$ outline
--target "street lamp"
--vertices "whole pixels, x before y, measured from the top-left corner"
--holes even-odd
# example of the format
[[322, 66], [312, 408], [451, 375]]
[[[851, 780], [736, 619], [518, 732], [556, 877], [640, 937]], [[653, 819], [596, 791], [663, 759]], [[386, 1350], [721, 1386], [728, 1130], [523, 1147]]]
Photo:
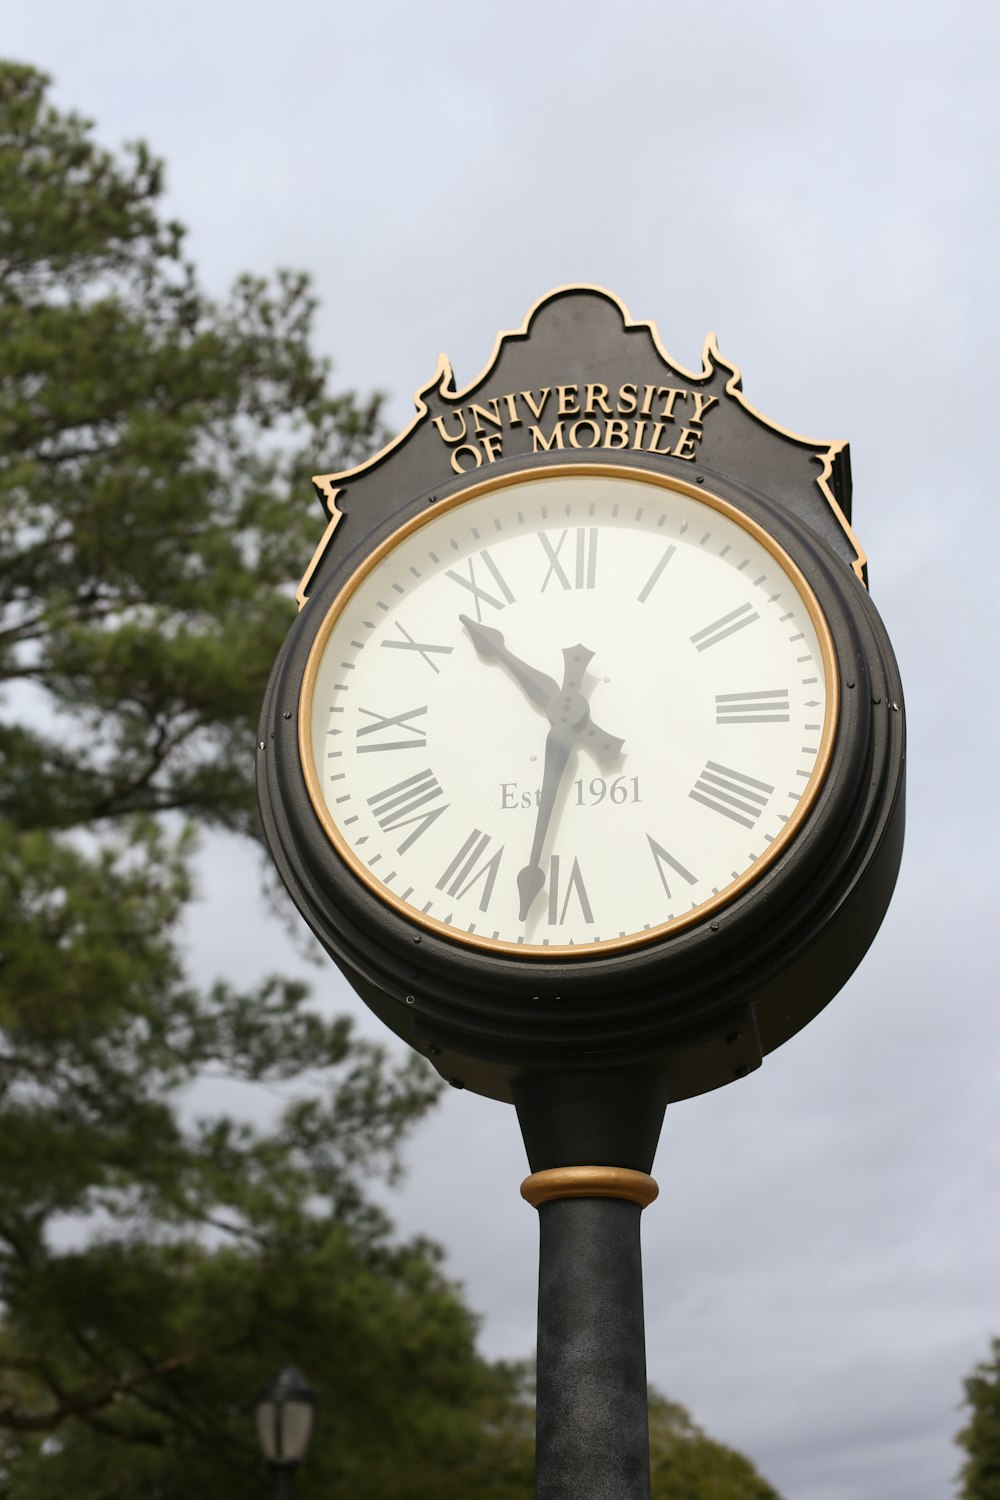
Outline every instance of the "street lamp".
[[278, 1372], [258, 1396], [255, 1409], [256, 1428], [261, 1449], [274, 1474], [275, 1500], [290, 1500], [295, 1470], [305, 1457], [313, 1428], [317, 1397], [295, 1365], [288, 1365]]

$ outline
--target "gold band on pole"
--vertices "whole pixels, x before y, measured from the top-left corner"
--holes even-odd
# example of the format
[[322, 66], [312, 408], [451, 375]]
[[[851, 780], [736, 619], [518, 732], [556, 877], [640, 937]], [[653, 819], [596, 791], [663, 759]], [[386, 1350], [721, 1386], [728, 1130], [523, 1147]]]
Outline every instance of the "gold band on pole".
[[637, 1203], [642, 1209], [656, 1199], [659, 1191], [657, 1182], [646, 1173], [624, 1168], [585, 1166], [573, 1166], [546, 1170], [533, 1173], [522, 1182], [520, 1189], [522, 1197], [534, 1207], [553, 1200], [578, 1197], [601, 1198], [617, 1198]]

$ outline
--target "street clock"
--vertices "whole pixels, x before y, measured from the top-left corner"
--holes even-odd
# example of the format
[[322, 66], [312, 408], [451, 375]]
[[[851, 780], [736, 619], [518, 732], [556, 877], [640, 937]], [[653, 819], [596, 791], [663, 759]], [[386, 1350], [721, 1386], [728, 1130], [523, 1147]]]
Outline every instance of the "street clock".
[[328, 529], [300, 590], [301, 611], [272, 674], [258, 743], [260, 801], [267, 841], [296, 907], [372, 1010], [454, 1084], [511, 1101], [530, 1078], [652, 1069], [674, 1100], [742, 1077], [825, 1006], [857, 966], [883, 918], [898, 870], [903, 830], [903, 701], [891, 646], [868, 594], [864, 557], [849, 524], [850, 479], [846, 445], [809, 442], [766, 421], [742, 397], [739, 373], [708, 341], [699, 373], [671, 362], [651, 325], [633, 322], [614, 296], [579, 286], [542, 298], [519, 331], [501, 336], [487, 370], [461, 392], [443, 360], [408, 429], [364, 466], [315, 480], [328, 512]]

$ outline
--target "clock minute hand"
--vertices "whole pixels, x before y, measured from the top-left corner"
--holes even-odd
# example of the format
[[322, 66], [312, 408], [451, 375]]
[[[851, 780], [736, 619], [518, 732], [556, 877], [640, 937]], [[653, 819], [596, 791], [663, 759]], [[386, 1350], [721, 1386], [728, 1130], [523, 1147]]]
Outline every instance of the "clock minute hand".
[[[459, 619], [469, 633], [480, 656], [496, 658], [504, 664], [532, 702], [547, 710], [561, 699], [562, 691], [553, 678], [526, 663], [509, 650], [500, 631], [476, 621], [465, 615], [460, 615]], [[584, 702], [585, 713], [574, 727], [600, 764], [617, 759], [625, 741], [610, 735], [591, 721], [588, 708]], [[587, 662], [594, 653], [586, 652]]]
[[517, 874], [517, 885], [520, 901], [519, 920], [524, 921], [533, 902], [545, 884], [545, 875], [540, 863], [542, 849], [563, 777], [575, 741], [575, 727], [560, 723], [550, 727], [545, 743], [543, 777], [529, 862]]
[[563, 650], [564, 662], [563, 682], [558, 696], [548, 704], [548, 713], [551, 725], [545, 744], [543, 777], [529, 862], [517, 875], [517, 885], [520, 899], [519, 920], [524, 921], [533, 902], [544, 886], [545, 876], [541, 864], [542, 851], [564, 775], [577, 734], [596, 735], [590, 748], [605, 758], [612, 758], [620, 753], [623, 741], [604, 736], [590, 724], [589, 705], [580, 690], [585, 672], [594, 654], [581, 644]]

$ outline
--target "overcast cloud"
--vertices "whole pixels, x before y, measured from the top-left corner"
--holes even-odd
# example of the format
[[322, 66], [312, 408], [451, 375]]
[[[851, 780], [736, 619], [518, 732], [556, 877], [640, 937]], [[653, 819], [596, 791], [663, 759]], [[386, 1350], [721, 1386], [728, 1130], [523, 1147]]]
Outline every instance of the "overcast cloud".
[[[937, 1500], [951, 1492], [961, 1378], [999, 1329], [996, 968], [997, 536], [995, 485], [998, 26], [996, 5], [718, 0], [710, 6], [650, 3], [365, 4], [89, 0], [5, 0], [0, 50], [53, 73], [58, 101], [95, 118], [108, 145], [143, 136], [168, 160], [170, 210], [186, 223], [201, 276], [220, 293], [236, 273], [288, 264], [311, 270], [322, 300], [320, 336], [344, 386], [385, 389], [396, 427], [443, 349], [464, 386], [487, 361], [497, 329], [516, 327], [541, 292], [577, 280], [611, 287], [638, 318], [655, 320], [673, 358], [691, 367], [709, 330], [743, 371], [748, 398], [769, 417], [813, 438], [851, 440], [857, 531], [870, 556], [872, 592], [900, 656], [911, 732], [908, 845], [896, 898], [866, 963], [828, 1010], [745, 1082], [669, 1110], [655, 1169], [662, 1197], [644, 1216], [649, 1376], [720, 1438], [748, 1451], [788, 1500]], [[526, 1168], [513, 1111], [467, 1094], [452, 1096], [412, 1143], [410, 1180], [390, 1204], [400, 1226], [442, 1239], [483, 1325], [485, 1351], [522, 1357], [533, 1348], [537, 1223], [516, 1190]], [[252, 871], [221, 841], [206, 854], [206, 907], [192, 925], [192, 952], [202, 968], [244, 974], [295, 963], [277, 926], [263, 927]], [[324, 1002], [353, 1012], [370, 1035], [381, 1031], [332, 970], [312, 974]]]

